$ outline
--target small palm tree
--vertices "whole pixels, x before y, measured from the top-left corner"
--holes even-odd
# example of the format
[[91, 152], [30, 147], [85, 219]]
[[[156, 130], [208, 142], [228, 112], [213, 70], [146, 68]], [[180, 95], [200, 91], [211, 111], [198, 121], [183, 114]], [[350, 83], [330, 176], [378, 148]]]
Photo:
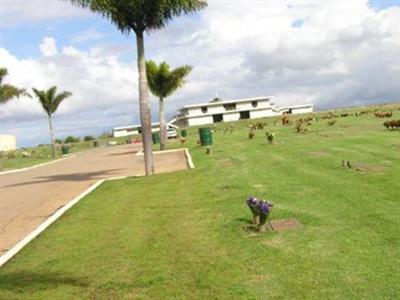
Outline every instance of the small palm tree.
[[8, 74], [8, 70], [5, 68], [0, 68], [0, 103], [4, 104], [5, 103], [16, 97], [18, 98], [19, 97], [24, 95], [29, 96], [31, 96], [30, 95], [26, 93], [25, 89], [20, 89], [11, 85], [7, 84], [3, 84], [3, 80]]
[[163, 62], [159, 65], [152, 61], [146, 62], [147, 77], [148, 83], [150, 90], [153, 94], [159, 98], [160, 131], [161, 140], [160, 145], [160, 150], [165, 150], [165, 146], [167, 141], [167, 137], [165, 115], [164, 104], [164, 100], [173, 93], [180, 87], [184, 84], [184, 78], [189, 74], [192, 69], [192, 66], [187, 65], [171, 70], [169, 65], [165, 62]]
[[56, 154], [55, 147], [55, 136], [52, 121], [52, 115], [55, 113], [61, 102], [72, 95], [70, 92], [63, 92], [57, 95], [57, 87], [53, 85], [49, 90], [45, 91], [38, 90], [34, 88], [31, 88], [38, 99], [44, 110], [47, 113], [48, 117], [50, 133], [51, 142], [52, 150], [52, 156], [54, 159]]
[[151, 119], [150, 104], [146, 72], [144, 46], [144, 32], [148, 32], [160, 29], [166, 26], [167, 22], [176, 16], [189, 13], [195, 12], [207, 6], [206, 0], [68, 0], [82, 7], [87, 7], [91, 10], [104, 16], [117, 26], [120, 31], [127, 34], [135, 31], [137, 46], [137, 61], [139, 76], [139, 102], [145, 162], [145, 169], [146, 175], [154, 174], [154, 169], [152, 149], [151, 124]]

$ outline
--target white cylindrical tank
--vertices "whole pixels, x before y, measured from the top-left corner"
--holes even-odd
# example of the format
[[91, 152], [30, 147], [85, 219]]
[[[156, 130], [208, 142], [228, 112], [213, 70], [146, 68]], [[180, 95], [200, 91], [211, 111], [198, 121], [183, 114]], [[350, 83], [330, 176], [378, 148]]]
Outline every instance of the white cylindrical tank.
[[16, 150], [17, 148], [16, 137], [13, 135], [0, 135], [0, 151], [9, 151]]

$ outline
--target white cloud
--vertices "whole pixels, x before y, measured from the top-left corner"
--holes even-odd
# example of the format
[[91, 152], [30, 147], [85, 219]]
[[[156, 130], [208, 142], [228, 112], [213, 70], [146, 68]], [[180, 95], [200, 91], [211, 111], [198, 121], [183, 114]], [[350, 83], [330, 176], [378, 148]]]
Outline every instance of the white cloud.
[[55, 39], [53, 38], [47, 37], [45, 38], [44, 38], [42, 43], [39, 46], [42, 55], [47, 57], [54, 56], [58, 54], [58, 52]]
[[[9, 75], [6, 81], [29, 90], [33, 87], [40, 89], [47, 89], [55, 84], [62, 91], [70, 91], [74, 95], [62, 103], [55, 115], [56, 119], [55, 124], [58, 136], [64, 136], [70, 134], [82, 134], [96, 132], [116, 126], [122, 122], [126, 123], [128, 118], [132, 124], [137, 106], [137, 74], [135, 65], [122, 63], [114, 56], [110, 54], [105, 55], [102, 51], [95, 49], [89, 52], [81, 51], [71, 46], [63, 48], [62, 52], [56, 55], [53, 46], [48, 47], [42, 47], [43, 56], [37, 58], [19, 59], [3, 48], [0, 48], [0, 60], [3, 66], [9, 69]], [[21, 134], [23, 128], [39, 132], [43, 138], [40, 142], [47, 141], [47, 126], [42, 122], [46, 117], [36, 99], [23, 98], [1, 106], [2, 119], [5, 130], [10, 133]], [[28, 143], [36, 141], [39, 134], [35, 135], [26, 132], [21, 138]], [[54, 39], [47, 39], [40, 45], [55, 45]], [[111, 117], [106, 117], [103, 112], [109, 112]], [[40, 130], [36, 125], [41, 123]]]
[[[400, 101], [400, 8], [394, 7], [377, 11], [372, 9], [365, 0], [355, 1], [254, 1], [251, 6], [243, 2], [211, 2], [208, 8], [195, 17], [182, 17], [173, 22], [165, 29], [146, 36], [146, 57], [159, 61], [164, 60], [174, 66], [189, 64], [194, 67], [187, 84], [169, 99], [167, 109], [170, 115], [179, 107], [185, 104], [207, 101], [218, 93], [220, 97], [227, 99], [275, 94], [279, 105], [314, 102], [318, 108], [361, 104]], [[128, 124], [138, 120], [137, 90], [134, 39], [133, 35], [126, 44], [104, 45], [83, 51], [75, 46], [56, 47], [55, 42], [44, 43], [48, 56], [20, 60], [4, 49], [0, 50], [0, 58], [10, 70], [10, 82], [27, 87], [34, 86], [45, 88], [55, 84], [64, 90], [72, 90], [74, 97], [62, 104], [57, 115], [61, 135], [72, 130], [71, 125], [79, 124], [80, 132], [92, 132], [108, 126]], [[7, 104], [4, 114], [8, 124], [16, 120], [24, 127], [26, 117], [31, 122], [43, 117], [39, 107], [32, 99], [23, 104], [17, 101]], [[92, 27], [74, 37], [86, 39], [97, 38], [100, 30]], [[122, 58], [132, 54], [132, 64], [122, 63]], [[295, 20], [302, 20], [301, 25], [293, 26]], [[155, 108], [153, 115], [157, 115]]]
[[[188, 101], [198, 102], [200, 97], [211, 97], [217, 92], [224, 98], [233, 98], [271, 94], [276, 95], [280, 104], [311, 101], [318, 107], [344, 106], [362, 103], [400, 101], [400, 74], [399, 70], [400, 56], [400, 8], [396, 7], [378, 11], [371, 8], [366, 1], [285, 1], [257, 2], [251, 5], [241, 2], [210, 2], [209, 8], [202, 13], [201, 21], [189, 26], [183, 26], [178, 21], [167, 29], [152, 36], [149, 49], [156, 48], [160, 40], [164, 42], [164, 47], [156, 52], [156, 59], [172, 61], [175, 65], [185, 63], [193, 64], [195, 68], [190, 78], [192, 84], [179, 94], [187, 95]], [[181, 45], [182, 37], [195, 37], [194, 40]], [[302, 26], [293, 26], [293, 22], [302, 19]], [[195, 88], [196, 97], [191, 96], [189, 88]]]
[[25, 23], [53, 20], [58, 21], [62, 19], [83, 18], [88, 18], [93, 16], [88, 10], [84, 10], [69, 3], [69, 1], [55, 0], [39, 0], [41, 1], [33, 0], [20, 1], [6, 0], [2, 0], [0, 7], [4, 26], [13, 26]]
[[93, 28], [92, 28], [85, 30], [75, 35], [71, 38], [71, 42], [76, 43], [82, 43], [94, 41], [99, 40], [105, 37], [107, 35], [101, 32], [100, 32]]

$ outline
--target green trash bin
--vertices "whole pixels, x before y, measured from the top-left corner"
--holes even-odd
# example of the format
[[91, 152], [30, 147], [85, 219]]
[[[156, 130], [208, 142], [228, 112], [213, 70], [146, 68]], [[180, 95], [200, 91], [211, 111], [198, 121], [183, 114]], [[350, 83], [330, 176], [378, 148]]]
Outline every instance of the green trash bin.
[[186, 136], [187, 138], [187, 130], [185, 129], [183, 130], [181, 130], [181, 137], [185, 138]]
[[152, 134], [152, 138], [153, 144], [159, 144], [160, 142], [160, 137], [159, 132], [153, 132]]
[[200, 140], [201, 146], [209, 146], [213, 144], [212, 133], [211, 128], [200, 128], [199, 130]]
[[62, 155], [70, 154], [69, 153], [69, 146], [65, 145], [64, 144], [61, 148]]

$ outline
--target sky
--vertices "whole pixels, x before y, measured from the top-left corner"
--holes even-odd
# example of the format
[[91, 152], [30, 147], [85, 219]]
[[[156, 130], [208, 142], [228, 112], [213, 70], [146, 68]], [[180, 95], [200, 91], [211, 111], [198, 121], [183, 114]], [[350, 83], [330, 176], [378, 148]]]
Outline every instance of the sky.
[[[400, 0], [387, 1], [347, 0], [257, 0], [215, 0], [204, 10], [193, 15], [176, 18], [164, 29], [146, 34], [145, 38], [146, 58], [160, 62], [165, 61], [173, 67], [188, 64], [194, 67], [184, 86], [166, 100], [167, 116], [172, 117], [183, 105], [207, 102], [216, 96], [226, 100], [273, 95], [277, 105], [313, 103], [316, 109], [322, 109], [393, 102], [400, 102]], [[5, 81], [19, 87], [45, 89], [56, 85], [60, 91], [70, 91], [74, 95], [62, 103], [54, 116], [54, 125], [57, 137], [97, 135], [116, 127], [139, 123], [135, 35], [121, 34], [108, 20], [89, 11], [71, 5], [68, 1], [54, 0], [0, 0], [0, 65], [8, 69], [9, 75]], [[47, 117], [36, 99], [22, 98], [0, 106], [1, 134], [15, 134], [19, 147], [49, 142]], [[152, 120], [158, 120], [158, 101], [152, 96]]]

